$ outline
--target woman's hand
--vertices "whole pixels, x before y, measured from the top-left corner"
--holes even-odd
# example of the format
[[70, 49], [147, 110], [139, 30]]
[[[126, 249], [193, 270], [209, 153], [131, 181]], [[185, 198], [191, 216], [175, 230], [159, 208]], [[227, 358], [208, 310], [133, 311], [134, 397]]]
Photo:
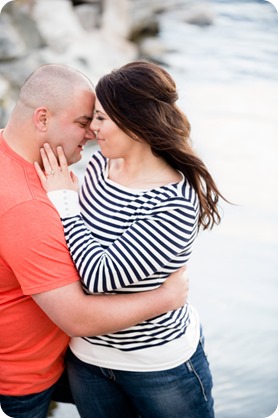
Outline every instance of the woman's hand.
[[54, 154], [49, 144], [44, 144], [44, 147], [40, 149], [44, 171], [43, 171], [40, 166], [36, 161], [34, 164], [36, 171], [41, 182], [42, 186], [46, 192], [57, 190], [66, 189], [78, 191], [78, 179], [71, 170], [69, 172], [67, 161], [61, 146], [57, 146], [57, 159]]

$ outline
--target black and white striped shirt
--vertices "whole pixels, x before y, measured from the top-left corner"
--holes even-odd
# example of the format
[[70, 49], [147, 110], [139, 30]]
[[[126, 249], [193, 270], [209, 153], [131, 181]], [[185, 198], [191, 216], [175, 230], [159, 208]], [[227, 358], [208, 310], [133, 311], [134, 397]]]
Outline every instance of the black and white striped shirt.
[[[148, 190], [131, 189], [120, 185], [108, 179], [108, 161], [97, 151], [89, 162], [79, 197], [82, 214], [62, 218], [67, 243], [82, 280], [84, 288], [88, 293], [109, 293], [138, 292], [153, 289], [161, 285], [170, 274], [188, 261], [197, 232], [197, 226], [199, 205], [197, 195], [184, 176], [180, 182]], [[90, 344], [109, 347], [127, 352], [163, 345], [183, 336], [190, 322], [190, 309], [187, 305], [182, 308], [162, 315], [120, 332], [97, 337], [88, 337], [83, 339]]]

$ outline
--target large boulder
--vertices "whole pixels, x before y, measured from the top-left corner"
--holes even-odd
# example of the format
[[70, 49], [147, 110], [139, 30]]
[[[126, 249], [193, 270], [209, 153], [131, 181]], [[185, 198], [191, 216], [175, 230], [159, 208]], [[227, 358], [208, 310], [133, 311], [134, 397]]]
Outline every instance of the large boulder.
[[11, 16], [6, 13], [2, 13], [0, 21], [0, 61], [4, 61], [13, 59], [21, 57], [26, 53], [26, 46], [17, 29], [14, 25], [12, 21]]

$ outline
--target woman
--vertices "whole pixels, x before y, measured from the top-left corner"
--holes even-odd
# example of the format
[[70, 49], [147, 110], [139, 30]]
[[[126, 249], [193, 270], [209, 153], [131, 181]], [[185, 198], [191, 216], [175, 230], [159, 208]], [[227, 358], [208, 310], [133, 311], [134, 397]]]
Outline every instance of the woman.
[[[217, 206], [221, 195], [206, 167], [193, 150], [189, 139], [190, 125], [186, 117], [176, 104], [178, 98], [175, 83], [169, 74], [157, 65], [142, 60], [128, 64], [102, 77], [96, 87], [96, 103], [91, 129], [95, 132], [100, 151], [96, 152], [89, 163], [80, 195], [81, 214], [78, 206], [76, 177], [69, 172], [61, 147], [57, 148], [59, 164], [48, 146], [41, 152], [46, 172], [55, 174], [46, 176], [38, 170], [43, 185], [60, 213], [68, 246], [87, 293], [118, 292], [138, 292], [153, 289], [162, 284], [170, 274], [188, 262], [199, 228], [208, 229], [221, 221]], [[197, 312], [189, 303], [182, 308], [157, 317], [121, 332], [97, 337], [73, 338], [70, 345], [71, 351], [68, 361], [68, 370], [74, 398], [81, 417], [126, 418], [132, 417], [153, 418], [213, 418], [212, 378], [202, 344], [203, 337]]]

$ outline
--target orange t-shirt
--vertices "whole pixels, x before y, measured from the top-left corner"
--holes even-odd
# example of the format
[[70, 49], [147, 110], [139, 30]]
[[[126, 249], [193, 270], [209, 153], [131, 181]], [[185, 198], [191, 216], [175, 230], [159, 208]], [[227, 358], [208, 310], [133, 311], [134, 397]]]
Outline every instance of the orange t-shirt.
[[39, 392], [48, 388], [57, 381], [63, 370], [63, 356], [70, 338], [52, 322], [33, 300], [31, 295], [51, 290], [78, 281], [79, 277], [70, 256], [65, 242], [63, 230], [59, 215], [48, 199], [40, 184], [33, 166], [10, 149], [0, 135], [0, 297], [0, 394], [7, 395], [24, 395]]

